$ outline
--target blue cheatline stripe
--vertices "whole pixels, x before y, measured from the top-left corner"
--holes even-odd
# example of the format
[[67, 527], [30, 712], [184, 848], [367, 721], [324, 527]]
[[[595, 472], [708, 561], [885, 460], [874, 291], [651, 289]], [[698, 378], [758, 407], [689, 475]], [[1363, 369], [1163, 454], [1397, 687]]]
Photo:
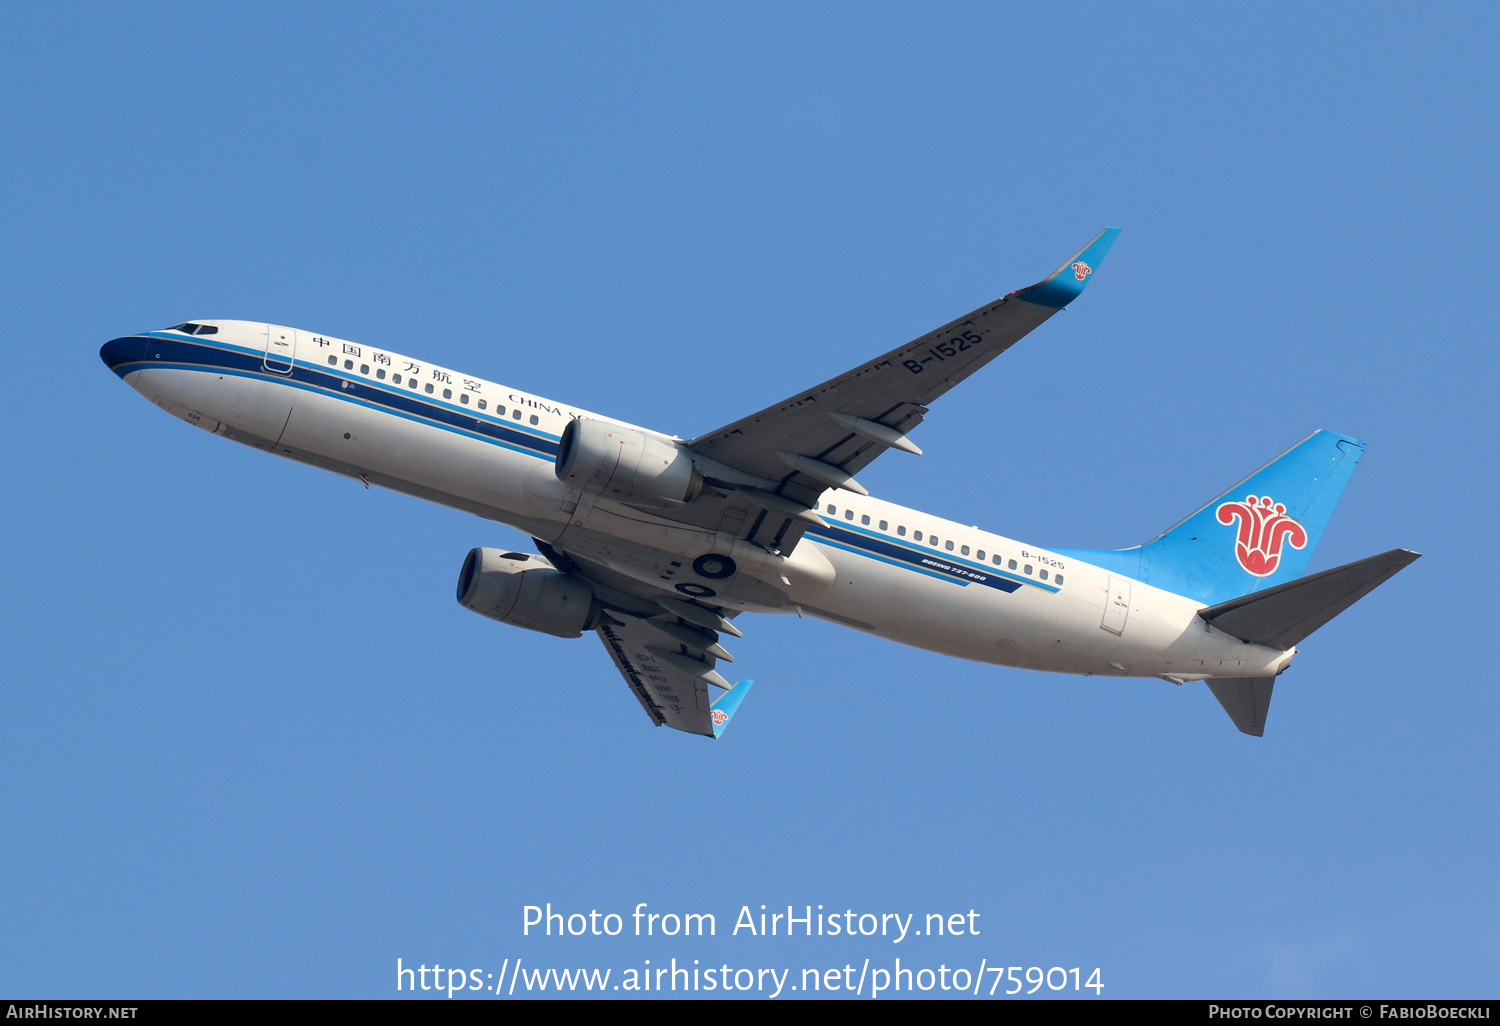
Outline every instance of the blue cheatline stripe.
[[826, 528], [811, 526], [806, 533], [827, 544], [884, 562], [962, 585], [977, 584], [1010, 593], [1016, 591], [1024, 584], [1055, 593], [1057, 588], [1040, 582], [1014, 578], [978, 563], [942, 556], [934, 552], [905, 545], [869, 531], [838, 525], [831, 525]]
[[376, 384], [366, 378], [333, 373], [298, 360], [290, 374], [265, 371], [262, 351], [181, 338], [150, 332], [141, 337], [149, 343], [145, 360], [117, 365], [113, 370], [122, 377], [138, 369], [180, 369], [221, 372], [278, 383], [322, 394], [467, 436], [479, 438], [525, 454], [555, 459], [558, 447], [558, 436], [540, 432], [531, 432], [500, 419], [461, 409], [454, 409], [393, 386]]
[[822, 544], [907, 570], [916, 572], [937, 579], [967, 585], [968, 581], [958, 581], [951, 577], [923, 567], [915, 566], [910, 562], [886, 557], [875, 553], [866, 548], [841, 542], [825, 536], [818, 536], [815, 540]]

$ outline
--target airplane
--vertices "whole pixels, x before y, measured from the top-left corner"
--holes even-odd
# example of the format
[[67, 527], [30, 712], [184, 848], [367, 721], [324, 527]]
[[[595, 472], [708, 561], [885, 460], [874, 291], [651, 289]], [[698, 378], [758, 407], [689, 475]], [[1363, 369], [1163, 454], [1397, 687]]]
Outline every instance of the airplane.
[[1205, 683], [1241, 732], [1262, 737], [1273, 687], [1306, 637], [1420, 556], [1400, 548], [1305, 577], [1311, 557], [1365, 444], [1337, 431], [1317, 430], [1155, 538], [1123, 550], [1047, 549], [873, 497], [854, 477], [886, 450], [922, 454], [910, 436], [938, 399], [1080, 296], [1121, 229], [1106, 228], [1052, 274], [813, 388], [695, 438], [682, 439], [373, 346], [259, 321], [205, 319], [112, 339], [100, 348], [105, 365], [155, 405], [211, 434], [509, 525], [535, 539], [535, 553], [476, 546], [463, 560], [456, 593], [461, 606], [500, 622], [569, 639], [594, 632], [653, 724], [718, 739], [753, 682], [729, 683], [715, 667], [734, 660], [720, 640], [744, 635], [731, 621], [744, 612], [808, 615], [934, 652], [986, 663], [1070, 674]]

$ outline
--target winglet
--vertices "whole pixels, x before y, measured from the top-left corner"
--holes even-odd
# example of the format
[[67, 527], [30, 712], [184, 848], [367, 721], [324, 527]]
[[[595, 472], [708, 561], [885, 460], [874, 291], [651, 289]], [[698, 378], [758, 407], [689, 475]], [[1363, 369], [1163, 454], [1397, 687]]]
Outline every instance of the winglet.
[[753, 684], [753, 680], [741, 680], [734, 687], [727, 691], [710, 705], [713, 735], [716, 739], [720, 736]]
[[1015, 297], [1035, 304], [1059, 309], [1065, 307], [1081, 294], [1090, 278], [1122, 230], [1117, 227], [1108, 227], [1100, 233], [1072, 258], [1041, 282], [1013, 293]]

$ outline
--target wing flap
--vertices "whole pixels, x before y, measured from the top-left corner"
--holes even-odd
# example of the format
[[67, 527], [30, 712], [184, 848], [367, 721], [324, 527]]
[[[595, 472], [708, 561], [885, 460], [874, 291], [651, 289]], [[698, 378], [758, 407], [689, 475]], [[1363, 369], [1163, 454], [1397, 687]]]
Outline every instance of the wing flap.
[[[605, 621], [595, 629], [619, 671], [654, 724], [717, 739], [735, 712], [752, 682], [743, 680], [731, 688], [714, 670], [712, 659], [696, 659], [685, 644], [676, 652], [665, 648], [666, 636], [647, 622], [626, 617], [623, 622]], [[710, 695], [709, 684], [722, 692], [716, 700]]]

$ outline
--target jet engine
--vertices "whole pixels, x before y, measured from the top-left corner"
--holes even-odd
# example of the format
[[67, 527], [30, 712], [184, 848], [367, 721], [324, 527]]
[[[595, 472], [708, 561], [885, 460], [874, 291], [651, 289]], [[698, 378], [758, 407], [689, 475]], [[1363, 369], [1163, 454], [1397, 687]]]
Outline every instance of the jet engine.
[[574, 638], [593, 628], [599, 619], [600, 607], [595, 595], [585, 583], [554, 568], [540, 556], [475, 547], [468, 555], [463, 565], [457, 587], [457, 600], [465, 608], [498, 621], [559, 637]]
[[696, 498], [704, 486], [690, 453], [673, 443], [637, 430], [596, 420], [574, 419], [565, 427], [560, 440], [555, 472], [560, 481], [590, 493], [625, 503], [664, 507], [680, 506]]

